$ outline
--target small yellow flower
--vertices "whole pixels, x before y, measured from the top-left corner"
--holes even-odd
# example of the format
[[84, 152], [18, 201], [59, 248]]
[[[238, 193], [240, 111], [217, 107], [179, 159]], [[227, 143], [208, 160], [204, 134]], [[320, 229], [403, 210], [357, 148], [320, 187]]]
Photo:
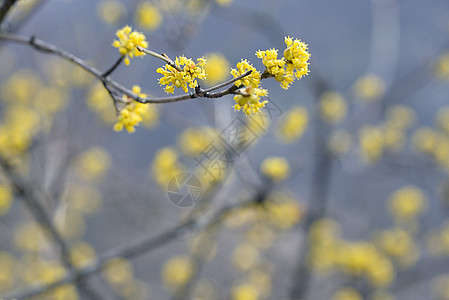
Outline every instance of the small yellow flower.
[[193, 88], [197, 87], [197, 79], [206, 79], [207, 75], [203, 67], [204, 67], [206, 63], [206, 59], [202, 58], [198, 58], [196, 65], [191, 58], [190, 60], [184, 56], [176, 57], [175, 64], [182, 69], [180, 71], [168, 64], [163, 68], [158, 68], [157, 73], [163, 74], [163, 77], [159, 79], [159, 84], [166, 85], [165, 89], [167, 93], [174, 93], [174, 87], [181, 88], [187, 93], [188, 91], [188, 87]]
[[[129, 133], [133, 133], [135, 130], [135, 126], [139, 125], [143, 121], [143, 117], [146, 113], [148, 109], [148, 104], [140, 103], [131, 99], [127, 96], [123, 96], [123, 101], [128, 102], [125, 107], [121, 109], [115, 125], [114, 126], [114, 131], [121, 131], [124, 127]], [[145, 99], [148, 95], [141, 93], [141, 88], [138, 86], [133, 86], [132, 91], [140, 97]]]
[[282, 157], [269, 157], [264, 160], [261, 166], [261, 170], [264, 175], [271, 179], [275, 181], [281, 181], [287, 178], [287, 177], [289, 173], [289, 165], [286, 159]]
[[255, 67], [245, 59], [242, 59], [241, 62], [237, 63], [236, 69], [231, 69], [231, 74], [236, 78], [242, 75], [251, 70], [253, 72], [252, 73], [245, 77], [239, 80], [235, 81], [234, 85], [238, 87], [242, 86], [242, 85], [246, 86], [250, 86], [254, 88], [258, 88], [260, 83], [260, 75], [259, 71], [257, 71]]
[[145, 53], [138, 50], [137, 46], [144, 48], [148, 48], [148, 43], [145, 36], [143, 34], [136, 31], [132, 31], [132, 29], [130, 26], [126, 26], [116, 32], [116, 36], [120, 39], [114, 41], [112, 45], [119, 49], [120, 54], [125, 57], [124, 61], [126, 65], [130, 65], [130, 58], [145, 55]]
[[383, 133], [381, 129], [374, 126], [366, 126], [361, 129], [359, 133], [360, 151], [361, 156], [362, 160], [369, 164], [373, 163], [380, 159], [382, 155], [385, 145], [384, 137]]
[[238, 111], [242, 110], [248, 115], [253, 114], [257, 114], [265, 105], [268, 101], [266, 100], [260, 101], [260, 97], [268, 95], [268, 91], [264, 89], [255, 88], [248, 86], [240, 90], [242, 94], [235, 95], [234, 98], [235, 102], [234, 109]]
[[259, 294], [257, 290], [253, 285], [249, 284], [242, 284], [232, 288], [232, 300], [258, 300], [259, 298]]

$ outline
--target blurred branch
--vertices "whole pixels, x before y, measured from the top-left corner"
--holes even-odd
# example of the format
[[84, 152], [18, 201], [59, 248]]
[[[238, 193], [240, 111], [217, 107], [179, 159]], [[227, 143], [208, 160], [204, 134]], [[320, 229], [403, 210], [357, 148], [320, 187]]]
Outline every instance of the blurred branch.
[[[26, 181], [15, 173], [11, 166], [8, 164], [4, 158], [0, 158], [0, 165], [10, 181], [16, 192], [20, 197], [38, 223], [43, 226], [45, 234], [48, 234], [51, 240], [56, 244], [59, 249], [59, 255], [62, 263], [68, 270], [68, 272], [72, 272], [75, 268], [71, 261], [69, 248], [53, 224], [51, 219], [41, 202], [41, 195], [39, 195], [37, 189], [30, 183]], [[82, 280], [76, 280], [76, 285], [80, 293], [84, 292], [92, 299], [101, 299], [98, 294], [89, 287], [86, 282], [82, 282]]]
[[[309, 208], [302, 227], [302, 231], [304, 234], [304, 238], [299, 247], [299, 254], [296, 260], [296, 264], [291, 285], [290, 296], [290, 300], [306, 299], [310, 283], [311, 274], [307, 264], [310, 247], [307, 239], [310, 228], [313, 223], [324, 216], [326, 211], [327, 197], [332, 177], [333, 163], [332, 157], [328, 154], [327, 138], [329, 130], [328, 125], [323, 122], [319, 115], [319, 109], [316, 108], [315, 122], [316, 124], [314, 148], [315, 148], [313, 176], [311, 185], [312, 189], [309, 204]], [[315, 79], [315, 94], [316, 104], [318, 107], [320, 96], [323, 92], [330, 89], [327, 83], [318, 76]]]
[[[214, 93], [210, 93], [209, 90], [204, 90], [197, 86], [195, 92], [181, 95], [155, 98], [145, 97], [147, 98], [142, 98], [109, 77], [103, 75], [104, 73], [92, 66], [80, 58], [54, 45], [38, 39], [33, 36], [29, 37], [7, 33], [0, 33], [0, 40], [6, 40], [12, 42], [29, 45], [39, 51], [44, 53], [56, 55], [66, 60], [79, 66], [97, 78], [104, 83], [113, 88], [135, 100], [142, 103], [152, 103], [157, 104], [175, 102], [198, 98], [217, 98], [225, 95], [234, 93], [238, 88], [233, 85], [222, 92]], [[226, 82], [230, 84], [251, 74], [251, 70], [240, 76]]]
[[0, 7], [0, 26], [1, 26], [5, 18], [10, 10], [14, 5], [17, 1], [18, 0], [3, 0], [3, 1]]
[[181, 236], [186, 233], [199, 230], [216, 224], [222, 220], [227, 214], [235, 210], [254, 204], [254, 201], [251, 200], [225, 206], [215, 212], [212, 216], [194, 220], [190, 219], [173, 228], [166, 231], [154, 237], [147, 237], [138, 241], [133, 242], [111, 250], [104, 254], [88, 266], [71, 272], [63, 278], [50, 284], [37, 286], [24, 291], [12, 292], [0, 296], [0, 298], [11, 299], [13, 298], [18, 300], [25, 299], [41, 294], [61, 285], [83, 279], [90, 275], [94, 274], [100, 271], [105, 263], [110, 259], [115, 257], [130, 258], [146, 253], [159, 248]]

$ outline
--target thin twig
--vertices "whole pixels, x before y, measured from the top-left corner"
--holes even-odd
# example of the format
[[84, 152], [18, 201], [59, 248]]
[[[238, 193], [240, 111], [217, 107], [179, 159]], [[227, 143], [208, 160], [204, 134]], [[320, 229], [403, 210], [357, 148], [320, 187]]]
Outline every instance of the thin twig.
[[104, 74], [102, 74], [102, 77], [106, 77], [110, 75], [120, 64], [124, 59], [124, 56], [121, 56], [111, 68], [104, 72]]
[[[56, 244], [59, 249], [59, 255], [62, 263], [67, 269], [70, 274], [75, 268], [71, 261], [69, 248], [53, 224], [51, 219], [41, 202], [41, 197], [36, 189], [32, 187], [32, 184], [28, 183], [23, 179], [15, 174], [10, 165], [2, 158], [0, 158], [0, 165], [18, 194], [22, 197], [19, 198], [22, 200], [36, 220], [45, 230], [44, 232], [48, 234], [51, 240]], [[80, 278], [75, 283], [80, 293], [85, 293], [92, 299], [101, 299], [98, 294], [94, 291]]]
[[26, 299], [46, 292], [61, 285], [75, 281], [96, 273], [101, 270], [104, 264], [113, 257], [131, 258], [151, 251], [157, 249], [189, 232], [200, 230], [214, 225], [221, 221], [225, 216], [234, 210], [255, 204], [252, 200], [228, 205], [220, 209], [210, 217], [196, 220], [191, 219], [154, 237], [148, 237], [132, 243], [128, 243], [122, 246], [111, 250], [104, 254], [88, 266], [71, 272], [63, 278], [48, 285], [41, 285], [22, 291], [14, 291], [0, 296], [0, 299]]
[[[208, 90], [185, 94], [177, 96], [161, 97], [152, 98], [148, 97], [144, 98], [140, 97], [131, 90], [126, 88], [109, 77], [104, 77], [102, 72], [94, 67], [90, 66], [87, 62], [68, 52], [42, 40], [36, 38], [7, 33], [0, 33], [0, 40], [7, 40], [13, 42], [30, 45], [37, 50], [45, 53], [57, 55], [64, 59], [73, 63], [79, 66], [89, 73], [93, 75], [103, 82], [106, 81], [109, 86], [141, 103], [149, 103], [158, 104], [175, 102], [198, 98], [200, 97], [211, 98], [217, 98], [231, 93], [236, 90], [234, 86], [222, 92], [215, 94], [211, 94], [207, 93]], [[227, 84], [230, 84], [250, 74], [250, 71], [244, 74], [228, 81]]]
[[181, 67], [179, 66], [171, 59], [166, 55], [157, 53], [148, 49], [138, 46], [135, 47], [140, 51], [143, 52], [152, 56], [160, 59], [166, 62], [167, 64], [176, 69], [179, 71], [182, 71]]
[[17, 1], [18, 0], [4, 0], [1, 6], [0, 7], [0, 27], [6, 16], [10, 10]]

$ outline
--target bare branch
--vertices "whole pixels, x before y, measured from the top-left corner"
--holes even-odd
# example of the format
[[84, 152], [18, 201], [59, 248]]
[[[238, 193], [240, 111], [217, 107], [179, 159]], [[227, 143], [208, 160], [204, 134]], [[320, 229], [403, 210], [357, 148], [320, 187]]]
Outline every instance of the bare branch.
[[1, 25], [9, 11], [14, 5], [17, 1], [18, 0], [4, 0], [1, 6], [0, 7], [0, 27]]
[[181, 236], [189, 232], [197, 231], [214, 225], [221, 221], [226, 215], [235, 210], [255, 204], [252, 198], [250, 201], [241, 202], [236, 204], [231, 204], [222, 208], [217, 211], [210, 217], [196, 220], [190, 219], [173, 228], [166, 231], [154, 237], [148, 237], [132, 243], [128, 243], [120, 247], [115, 248], [104, 254], [88, 266], [71, 272], [63, 278], [51, 284], [37, 286], [24, 291], [12, 292], [0, 296], [0, 299], [26, 299], [46, 292], [61, 285], [82, 279], [101, 270], [104, 264], [110, 259], [115, 257], [130, 258], [146, 253], [159, 248]]

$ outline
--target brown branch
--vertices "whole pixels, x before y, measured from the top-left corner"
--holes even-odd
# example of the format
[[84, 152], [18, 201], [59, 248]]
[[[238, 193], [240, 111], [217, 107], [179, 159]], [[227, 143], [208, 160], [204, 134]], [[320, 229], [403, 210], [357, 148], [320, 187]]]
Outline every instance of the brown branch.
[[[86, 71], [94, 76], [102, 82], [106, 82], [108, 86], [120, 92], [141, 103], [149, 103], [158, 104], [175, 102], [198, 98], [200, 97], [209, 98], [217, 98], [232, 93], [234, 89], [232, 85], [229, 89], [217, 94], [211, 94], [207, 92], [212, 89], [204, 90], [198, 89], [193, 93], [185, 94], [176, 96], [160, 97], [152, 98], [150, 97], [142, 98], [133, 92], [112, 79], [103, 75], [104, 73], [89, 64], [80, 58], [54, 45], [33, 37], [35, 36], [29, 37], [8, 33], [0, 33], [0, 40], [6, 40], [12, 42], [29, 45], [39, 51], [49, 54], [54, 54], [82, 68]], [[234, 82], [250, 74], [252, 72], [248, 72], [240, 76], [226, 82], [226, 85]]]

